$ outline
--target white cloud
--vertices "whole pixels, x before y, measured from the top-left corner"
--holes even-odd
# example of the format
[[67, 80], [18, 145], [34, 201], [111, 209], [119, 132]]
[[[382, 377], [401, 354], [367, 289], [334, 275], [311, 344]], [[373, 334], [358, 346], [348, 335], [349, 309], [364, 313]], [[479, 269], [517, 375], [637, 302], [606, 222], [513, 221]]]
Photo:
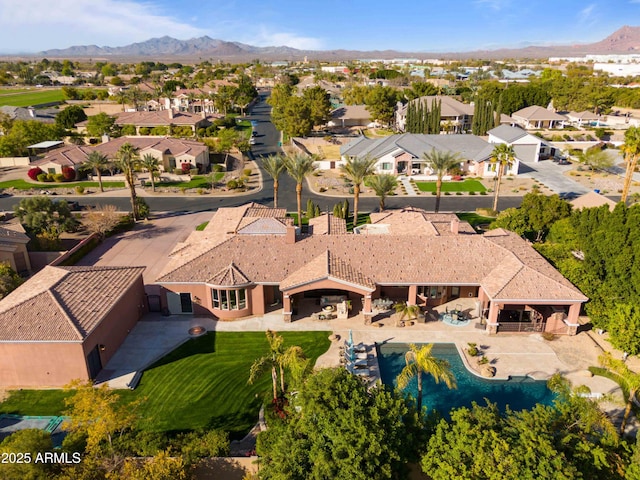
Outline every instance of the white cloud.
[[152, 2], [136, 3], [130, 0], [38, 0], [0, 0], [0, 48], [7, 51], [18, 52], [38, 51], [53, 48], [63, 48], [73, 45], [95, 44], [99, 45], [118, 46], [165, 35], [181, 39], [191, 38], [205, 34], [207, 32], [166, 15], [158, 14], [159, 7]]
[[593, 14], [595, 7], [596, 9], [596, 4], [590, 4], [581, 10], [578, 14], [578, 18], [580, 22], [584, 23], [588, 23], [594, 19]]
[[482, 7], [488, 7], [496, 11], [501, 10], [509, 6], [511, 0], [474, 0], [475, 4]]
[[323, 41], [317, 38], [300, 36], [294, 33], [286, 32], [275, 32], [271, 31], [266, 27], [260, 27], [256, 33], [245, 40], [244, 43], [262, 47], [271, 46], [286, 46], [303, 50], [318, 50], [323, 48]]

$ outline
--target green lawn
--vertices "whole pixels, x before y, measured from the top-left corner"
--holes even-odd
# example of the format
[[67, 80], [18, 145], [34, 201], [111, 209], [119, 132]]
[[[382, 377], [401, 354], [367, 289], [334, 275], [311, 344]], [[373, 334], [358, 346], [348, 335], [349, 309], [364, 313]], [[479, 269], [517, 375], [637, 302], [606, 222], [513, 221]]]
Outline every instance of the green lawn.
[[488, 224], [494, 221], [496, 217], [489, 217], [480, 215], [476, 213], [470, 212], [461, 212], [456, 214], [460, 220], [466, 221], [474, 227], [479, 225]]
[[[484, 192], [487, 190], [479, 180], [468, 179], [463, 181], [444, 181], [442, 184], [442, 192]], [[423, 192], [436, 192], [436, 182], [415, 181], [415, 183], [418, 189]]]
[[210, 184], [208, 178], [202, 175], [195, 175], [189, 179], [191, 180], [176, 182], [156, 182], [156, 187], [164, 187], [187, 188], [209, 188]]
[[[141, 408], [142, 420], [139, 428], [150, 431], [177, 431], [204, 428], [221, 428], [241, 437], [257, 422], [259, 406], [271, 389], [271, 379], [269, 373], [253, 385], [247, 384], [250, 367], [254, 360], [267, 352], [268, 346], [264, 332], [211, 332], [206, 335], [189, 341], [168, 355], [144, 372], [139, 386], [133, 391], [119, 391], [122, 403], [141, 398], [147, 399]], [[27, 415], [58, 415], [64, 411], [64, 399], [68, 394], [59, 390], [20, 390], [11, 392], [8, 399], [0, 405], [0, 413], [13, 413]], [[313, 362], [329, 348], [328, 332], [282, 332], [286, 345], [300, 345]]]
[[[0, 183], [0, 189], [14, 188], [20, 190], [39, 189], [46, 190], [50, 190], [58, 188], [74, 188], [77, 186], [82, 186], [86, 188], [99, 188], [99, 183], [95, 181], [72, 182], [62, 183], [45, 182], [31, 183], [21, 179], [17, 179], [1, 182]], [[116, 188], [125, 188], [125, 182], [107, 182], [103, 181], [103, 187]]]
[[4, 105], [24, 107], [34, 105], [59, 101], [64, 101], [64, 96], [61, 89], [56, 89], [54, 90], [40, 90], [36, 91], [32, 90], [18, 93], [14, 93], [6, 95], [0, 95], [0, 106]]

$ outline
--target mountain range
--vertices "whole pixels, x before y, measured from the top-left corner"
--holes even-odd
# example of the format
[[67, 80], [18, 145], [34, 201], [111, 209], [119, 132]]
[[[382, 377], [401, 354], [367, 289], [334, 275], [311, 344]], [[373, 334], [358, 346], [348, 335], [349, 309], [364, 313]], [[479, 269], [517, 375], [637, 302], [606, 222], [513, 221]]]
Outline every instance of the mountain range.
[[64, 49], [55, 49], [39, 52], [35, 55], [57, 58], [89, 57], [95, 60], [102, 58], [123, 59], [141, 58], [168, 59], [222, 59], [227, 61], [274, 60], [301, 61], [306, 57], [310, 60], [341, 61], [352, 59], [386, 59], [404, 57], [423, 58], [449, 58], [453, 59], [474, 58], [494, 59], [499, 58], [541, 58], [564, 55], [640, 53], [640, 27], [624, 26], [599, 42], [588, 44], [542, 46], [528, 46], [520, 48], [504, 48], [493, 50], [481, 50], [466, 52], [404, 52], [392, 50], [376, 51], [330, 50], [323, 51], [311, 50], [300, 50], [286, 46], [270, 47], [258, 47], [236, 42], [229, 42], [204, 36], [187, 40], [180, 40], [167, 36], [119, 47], [99, 46], [95, 45], [75, 46]]

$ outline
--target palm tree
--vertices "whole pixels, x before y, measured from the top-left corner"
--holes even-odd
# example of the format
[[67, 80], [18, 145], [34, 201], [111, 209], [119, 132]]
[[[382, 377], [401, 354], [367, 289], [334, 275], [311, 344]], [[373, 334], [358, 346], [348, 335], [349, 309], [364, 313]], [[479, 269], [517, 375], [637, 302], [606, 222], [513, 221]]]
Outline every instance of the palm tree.
[[367, 186], [373, 189], [380, 200], [380, 212], [384, 211], [386, 197], [393, 193], [397, 187], [398, 184], [397, 179], [394, 175], [388, 174], [379, 174], [367, 178]]
[[155, 187], [154, 172], [159, 171], [159, 162], [157, 158], [150, 154], [145, 154], [139, 162], [140, 166], [150, 173], [150, 178], [152, 186], [152, 191], [155, 192]]
[[620, 435], [624, 435], [626, 426], [632, 407], [633, 402], [637, 397], [640, 390], [640, 374], [632, 371], [628, 367], [622, 360], [614, 359], [608, 351], [599, 357], [599, 361], [602, 366], [620, 377], [626, 385], [628, 393], [628, 396], [625, 410], [620, 427]]
[[300, 379], [306, 369], [308, 362], [306, 357], [301, 347], [297, 346], [291, 346], [285, 350], [281, 350], [278, 352], [277, 359], [280, 371], [281, 394], [285, 395], [285, 381], [284, 370], [285, 368], [289, 369], [295, 378]]
[[442, 180], [448, 171], [460, 164], [460, 158], [458, 154], [448, 151], [440, 151], [433, 148], [430, 152], [423, 153], [423, 158], [426, 162], [428, 166], [436, 176], [436, 196], [435, 213], [439, 211], [441, 192]]
[[419, 347], [414, 344], [410, 344], [410, 349], [405, 355], [406, 365], [398, 376], [397, 381], [398, 388], [402, 389], [406, 387], [413, 377], [417, 377], [418, 389], [417, 403], [418, 411], [422, 411], [422, 373], [431, 375], [436, 383], [444, 382], [449, 389], [457, 388], [454, 374], [452, 372], [447, 361], [434, 357], [432, 353], [433, 344], [427, 344]]
[[269, 352], [265, 355], [255, 360], [250, 368], [250, 374], [248, 382], [251, 385], [269, 369], [271, 370], [273, 397], [274, 402], [278, 399], [277, 386], [278, 382], [277, 375], [277, 368], [279, 367], [278, 356], [283, 344], [283, 338], [275, 332], [270, 330], [265, 332], [269, 346]]
[[293, 178], [296, 182], [297, 205], [298, 225], [300, 228], [302, 225], [302, 209], [301, 205], [302, 201], [302, 185], [306, 176], [315, 170], [314, 160], [311, 156], [303, 154], [294, 154], [285, 158], [285, 167], [289, 176]]
[[128, 142], [121, 146], [116, 155], [117, 159], [116, 164], [119, 169], [123, 172], [126, 182], [129, 185], [133, 218], [136, 222], [139, 218], [137, 197], [135, 187], [135, 169], [139, 162], [138, 149]]
[[640, 127], [630, 127], [625, 133], [625, 142], [621, 147], [621, 148], [625, 155], [625, 160], [627, 164], [622, 195], [621, 198], [621, 202], [625, 203], [628, 196], [630, 187], [632, 182], [633, 175], [635, 171], [640, 153]]
[[357, 226], [359, 197], [361, 185], [366, 177], [372, 176], [375, 172], [375, 165], [378, 159], [367, 157], [349, 157], [345, 164], [340, 167], [341, 173], [353, 183], [354, 203], [353, 216], [354, 214], [353, 227]]
[[272, 177], [273, 181], [274, 208], [278, 208], [278, 199], [279, 177], [286, 167], [285, 164], [285, 160], [281, 154], [275, 154], [277, 155], [272, 155], [262, 158], [262, 167], [268, 175]]
[[102, 175], [101, 170], [107, 168], [110, 163], [108, 156], [98, 151], [92, 151], [88, 156], [86, 161], [84, 162], [83, 169], [89, 170], [96, 174], [98, 178], [99, 187], [101, 192], [104, 192], [102, 181]]
[[490, 162], [497, 166], [496, 179], [496, 185], [494, 197], [493, 210], [497, 212], [501, 179], [506, 169], [510, 167], [515, 160], [515, 153], [512, 146], [500, 143], [495, 146], [491, 155]]
[[408, 304], [406, 301], [401, 303], [397, 303], [393, 306], [398, 316], [396, 319], [396, 326], [398, 326], [403, 319], [406, 318], [410, 320], [417, 317], [420, 312], [419, 306], [415, 305]]

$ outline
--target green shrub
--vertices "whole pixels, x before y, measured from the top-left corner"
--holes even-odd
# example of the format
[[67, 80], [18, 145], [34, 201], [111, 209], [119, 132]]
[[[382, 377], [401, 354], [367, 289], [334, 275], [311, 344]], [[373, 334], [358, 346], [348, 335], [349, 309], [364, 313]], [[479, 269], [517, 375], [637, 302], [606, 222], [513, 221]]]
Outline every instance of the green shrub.
[[460, 191], [454, 193], [457, 195], [462, 195], [462, 192], [458, 192]]
[[205, 192], [206, 191], [202, 188], [198, 188], [197, 191], [197, 192], [199, 195], [203, 195]]
[[[470, 190], [469, 195], [476, 195], [476, 192], [475, 191], [471, 191]], [[486, 192], [481, 192], [484, 193]]]
[[53, 175], [53, 181], [57, 183], [60, 183], [65, 181], [65, 175], [61, 173], [58, 173]]
[[149, 135], [151, 130], [149, 127], [142, 127], [140, 128], [139, 129], [139, 134], [142, 135]]
[[232, 179], [227, 182], [226, 187], [231, 190], [232, 189], [237, 189], [238, 187], [238, 183], [236, 180]]
[[182, 175], [184, 173], [182, 169], [183, 168], [175, 168], [173, 173], [177, 175]]
[[48, 174], [46, 173], [41, 173], [37, 175], [36, 179], [40, 182], [47, 182], [49, 181]]
[[486, 191], [482, 191], [481, 190], [480, 195], [487, 195], [487, 192]]
[[217, 173], [218, 172], [222, 172], [224, 169], [223, 165], [221, 164], [214, 164], [212, 168], [212, 171]]
[[445, 192], [444, 191], [444, 195], [449, 196], [447, 195], [451, 195], [451, 192], [447, 192], [449, 191]]
[[477, 344], [475, 343], [469, 342], [471, 343], [468, 343], [467, 353], [471, 356], [474, 357], [478, 356], [479, 352], [477, 348]]
[[84, 186], [79, 185], [75, 187], [76, 194], [83, 195], [85, 190]]
[[243, 175], [247, 177], [249, 177], [252, 173], [252, 169], [247, 168], [249, 169], [244, 169], [243, 171]]
[[198, 170], [197, 168], [193, 168], [189, 170], [189, 174], [190, 176], [194, 176], [198, 174]]

